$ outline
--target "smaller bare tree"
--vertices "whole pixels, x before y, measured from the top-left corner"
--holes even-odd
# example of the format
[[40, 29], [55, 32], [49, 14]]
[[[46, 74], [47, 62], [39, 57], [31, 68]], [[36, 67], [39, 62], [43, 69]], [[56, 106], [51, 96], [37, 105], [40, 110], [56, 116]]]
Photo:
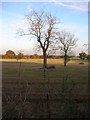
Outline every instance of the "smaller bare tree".
[[71, 51], [74, 46], [76, 46], [77, 37], [76, 39], [75, 36], [67, 32], [63, 31], [58, 33], [59, 37], [58, 38], [58, 43], [57, 41], [58, 45], [58, 47], [62, 52], [63, 50], [64, 56], [64, 66], [66, 66], [68, 59], [68, 55]]

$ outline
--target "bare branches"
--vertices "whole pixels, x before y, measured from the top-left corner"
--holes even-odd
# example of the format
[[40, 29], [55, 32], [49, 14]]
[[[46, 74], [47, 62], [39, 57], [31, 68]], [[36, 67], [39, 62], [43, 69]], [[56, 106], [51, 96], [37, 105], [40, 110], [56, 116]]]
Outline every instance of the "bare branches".
[[30, 34], [34, 35], [38, 38], [42, 37], [41, 36], [42, 29], [44, 26], [44, 22], [43, 15], [44, 17], [44, 12], [41, 12], [41, 14], [39, 14], [35, 11], [34, 10], [31, 14], [27, 15], [26, 14], [26, 18], [28, 22], [30, 27], [29, 30]]
[[75, 36], [67, 32], [63, 31], [64, 32], [59, 32], [58, 34], [59, 38], [58, 36], [58, 41], [59, 49], [64, 52], [64, 65], [65, 67], [68, 59], [68, 54], [67, 56], [68, 52], [70, 52], [72, 48], [76, 45], [77, 38], [73, 37]]
[[[44, 61], [46, 62], [47, 57], [46, 53], [53, 40], [56, 40], [54, 39], [55, 37], [55, 32], [56, 18], [50, 14], [49, 14], [42, 10], [40, 13], [39, 11], [39, 13], [33, 10], [30, 14], [26, 15], [26, 19], [28, 23], [28, 30], [27, 34], [25, 31], [24, 33], [24, 30], [19, 28], [18, 31], [19, 35], [21, 36], [25, 35], [29, 35], [35, 38], [36, 38], [36, 39], [39, 44], [41, 49], [42, 49], [43, 53]], [[46, 64], [45, 62], [44, 64]]]
[[16, 35], [17, 34], [20, 36], [30, 35], [29, 31], [28, 33], [25, 33], [24, 29], [20, 28], [18, 28], [17, 31]]
[[36, 36], [36, 38], [40, 45], [42, 49], [44, 49], [46, 52], [48, 48], [50, 43], [50, 40], [53, 34], [53, 30], [56, 23], [56, 18], [50, 14], [45, 13], [47, 12], [42, 11], [39, 13], [35, 11], [32, 11], [32, 13], [28, 15], [26, 15], [26, 18], [30, 26], [29, 29], [30, 34], [32, 34], [35, 38]]
[[71, 50], [72, 47], [76, 45], [77, 38], [73, 37], [75, 36], [67, 32], [60, 32], [59, 35], [59, 41], [58, 41], [60, 46], [63, 48], [61, 49], [67, 52], [70, 50]]

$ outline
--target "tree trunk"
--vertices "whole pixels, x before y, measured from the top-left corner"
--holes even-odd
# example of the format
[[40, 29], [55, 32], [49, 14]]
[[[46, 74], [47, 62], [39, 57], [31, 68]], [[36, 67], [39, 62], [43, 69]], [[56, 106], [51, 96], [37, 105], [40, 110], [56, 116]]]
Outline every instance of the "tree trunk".
[[47, 68], [47, 55], [45, 50], [43, 50], [43, 68]]
[[65, 51], [64, 60], [64, 66], [66, 66], [67, 62], [67, 55]]

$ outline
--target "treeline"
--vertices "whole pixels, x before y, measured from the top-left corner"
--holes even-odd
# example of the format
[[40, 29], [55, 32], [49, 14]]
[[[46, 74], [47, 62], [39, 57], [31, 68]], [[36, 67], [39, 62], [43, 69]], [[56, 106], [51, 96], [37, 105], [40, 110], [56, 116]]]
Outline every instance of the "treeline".
[[[17, 54], [15, 54], [15, 52], [11, 50], [6, 51], [6, 54], [1, 55], [2, 57], [2, 59], [43, 59], [43, 55], [34, 54], [32, 55], [26, 55], [21, 52], [20, 52]], [[63, 56], [58, 56], [52, 55], [48, 55], [47, 58], [51, 58], [56, 59], [63, 58]]]
[[83, 52], [79, 53], [79, 55], [80, 59], [85, 60], [85, 59], [90, 60], [90, 54], [86, 54], [85, 52]]
[[[6, 54], [2, 55], [0, 55], [2, 58], [3, 59], [43, 59], [43, 55], [34, 54], [32, 55], [26, 55], [21, 52], [20, 52], [17, 54], [15, 54], [15, 52], [11, 50], [6, 51]], [[84, 52], [80, 52], [82, 53], [78, 53], [80, 54], [76, 57], [82, 59], [83, 60], [88, 59], [86, 60], [90, 60], [90, 55], [89, 55]], [[55, 59], [64, 58], [63, 54], [62, 56], [57, 55], [59, 56], [53, 55], [48, 55], [47, 58], [51, 58]], [[75, 56], [68, 56], [68, 60], [72, 58], [74, 59]]]

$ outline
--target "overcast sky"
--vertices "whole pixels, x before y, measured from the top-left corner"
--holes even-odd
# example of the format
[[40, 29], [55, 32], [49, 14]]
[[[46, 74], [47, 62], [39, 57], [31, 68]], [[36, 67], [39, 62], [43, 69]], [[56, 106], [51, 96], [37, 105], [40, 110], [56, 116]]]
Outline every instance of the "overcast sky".
[[[0, 34], [0, 53], [4, 53], [8, 50], [10, 49], [15, 51], [22, 50], [23, 50], [25, 54], [32, 54], [36, 52], [34, 49], [35, 42], [30, 41], [30, 39], [28, 36], [24, 37], [17, 37], [16, 32], [17, 28], [20, 27], [26, 26], [25, 19], [25, 14], [28, 14], [32, 9], [36, 9], [34, 10], [38, 11], [43, 8], [47, 11], [50, 12], [57, 17], [57, 19], [62, 23], [59, 25], [59, 29], [62, 30], [66, 30], [74, 34], [75, 34], [76, 38], [78, 38], [77, 47], [74, 52], [77, 54], [80, 52], [84, 51], [86, 52], [87, 47], [82, 45], [89, 43], [88, 42], [88, 0], [83, 0], [83, 2], [80, 1], [82, 0], [78, 0], [80, 2], [77, 2], [77, 0], [73, 0], [75, 2], [71, 2], [73, 1], [71, 0], [41, 0], [45, 2], [40, 2], [40, 0], [34, 0], [35, 1], [33, 2], [26, 2], [30, 0], [26, 0], [24, 3], [23, 0], [12, 0], [15, 2], [11, 2], [11, 0], [2, 0], [2, 3], [0, 3], [0, 14], [1, 20], [0, 25], [2, 29], [0, 31], [1, 31]], [[32, 0], [30, 1], [34, 1]]]

